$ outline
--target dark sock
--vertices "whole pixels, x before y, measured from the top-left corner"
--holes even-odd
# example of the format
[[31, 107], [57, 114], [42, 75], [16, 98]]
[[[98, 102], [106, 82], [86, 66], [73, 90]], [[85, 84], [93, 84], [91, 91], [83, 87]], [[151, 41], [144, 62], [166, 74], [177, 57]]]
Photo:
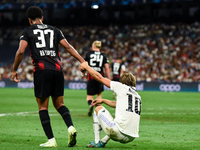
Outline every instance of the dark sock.
[[93, 100], [89, 100], [87, 101], [89, 106], [91, 105], [92, 101]]
[[43, 129], [48, 139], [50, 139], [54, 137], [53, 134], [53, 133], [50, 122], [50, 118], [47, 110], [41, 110], [40, 112], [39, 110], [39, 115]]
[[58, 110], [58, 111], [62, 117], [68, 127], [73, 126], [72, 120], [71, 117], [69, 110], [66, 106], [61, 106]]

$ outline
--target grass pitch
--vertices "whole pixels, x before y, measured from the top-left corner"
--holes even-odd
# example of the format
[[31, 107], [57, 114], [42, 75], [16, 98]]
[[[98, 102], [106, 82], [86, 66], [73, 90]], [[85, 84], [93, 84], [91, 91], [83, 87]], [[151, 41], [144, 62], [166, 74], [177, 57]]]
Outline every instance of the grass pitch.
[[[142, 106], [139, 137], [132, 142], [127, 144], [123, 144], [110, 140], [107, 144], [105, 148], [99, 148], [106, 150], [124, 150], [128, 149], [145, 150], [200, 150], [200, 93], [180, 92], [139, 92], [142, 98]], [[0, 91], [0, 150], [26, 150], [49, 149], [47, 148], [40, 148], [39, 144], [48, 141], [42, 129], [39, 118], [37, 104], [34, 95], [33, 89], [2, 88]], [[92, 122], [92, 117], [87, 117], [88, 106], [86, 102], [86, 90], [69, 90], [65, 89], [65, 104], [70, 110], [74, 125], [78, 132], [77, 141], [77, 145], [72, 148], [67, 147], [68, 134], [67, 129], [61, 117], [53, 107], [52, 102], [49, 103], [49, 109], [52, 127], [58, 146], [58, 148], [51, 148], [57, 150], [69, 149], [80, 150], [89, 149], [85, 146], [94, 139], [93, 127]], [[103, 98], [112, 100], [112, 91], [104, 91]], [[111, 112], [114, 116], [114, 108], [106, 107]], [[102, 136], [106, 135], [102, 131]]]

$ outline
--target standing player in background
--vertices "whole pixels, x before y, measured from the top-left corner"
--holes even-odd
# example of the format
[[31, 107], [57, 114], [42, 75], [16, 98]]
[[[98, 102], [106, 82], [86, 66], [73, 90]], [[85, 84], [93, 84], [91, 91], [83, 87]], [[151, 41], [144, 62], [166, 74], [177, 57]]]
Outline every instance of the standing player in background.
[[[104, 99], [96, 99], [92, 102], [92, 106], [96, 106], [95, 111], [93, 117], [93, 126], [95, 137], [94, 141], [90, 142], [86, 147], [90, 147], [95, 148], [105, 147], [106, 143], [111, 139], [112, 139], [121, 143], [127, 143], [133, 141], [137, 137], [139, 137], [139, 127], [141, 107], [141, 99], [140, 95], [136, 91], [136, 79], [131, 73], [127, 73], [123, 74], [120, 78], [120, 82], [112, 81], [104, 77], [89, 66], [87, 62], [81, 63], [81, 67], [84, 71], [85, 68], [91, 76], [98, 81], [102, 83], [108, 87], [117, 94], [116, 101], [112, 101]], [[115, 116], [114, 120], [109, 111], [104, 107], [100, 105], [103, 103], [111, 107], [115, 108]], [[101, 132], [102, 128], [107, 135], [101, 139]]]
[[[94, 41], [92, 45], [92, 51], [90, 51], [86, 54], [86, 58], [85, 59], [93, 69], [100, 73], [103, 77], [104, 75], [104, 67], [105, 69], [106, 75], [109, 80], [110, 78], [110, 73], [108, 61], [107, 57], [104, 53], [100, 52], [101, 47], [102, 45], [101, 41]], [[102, 98], [102, 92], [104, 91], [103, 84], [97, 81], [89, 74], [88, 73], [87, 92], [87, 97], [86, 99], [90, 108], [89, 107], [88, 116], [91, 116], [93, 111], [93, 107], [91, 104], [93, 100], [94, 95], [97, 95], [97, 98], [100, 99]]]
[[76, 136], [77, 132], [73, 125], [73, 124], [69, 110], [64, 104], [63, 96], [64, 94], [64, 79], [62, 67], [58, 50], [58, 45], [61, 44], [65, 49], [68, 52], [82, 63], [84, 60], [77, 52], [67, 41], [61, 31], [57, 28], [49, 25], [43, 24], [43, 13], [40, 8], [35, 6], [30, 6], [26, 12], [30, 25], [30, 26], [23, 30], [20, 39], [19, 48], [16, 53], [12, 74], [12, 78], [15, 82], [19, 82], [17, 70], [20, 63], [23, 57], [26, 48], [29, 44], [29, 46], [34, 67], [34, 89], [36, 100], [38, 104], [39, 110], [39, 115], [43, 129], [48, 139], [47, 143], [40, 144], [41, 147], [57, 147], [56, 141], [54, 137], [50, 122], [50, 119], [48, 111], [49, 96], [51, 96], [54, 107], [59, 112], [68, 128], [68, 146], [71, 147], [76, 144]]
[[113, 62], [111, 66], [112, 76], [112, 80], [115, 81], [119, 81], [120, 77], [120, 76], [124, 74], [126, 70], [126, 68], [122, 61], [121, 57], [118, 56], [115, 62]]
[[[111, 66], [112, 80], [115, 81], [119, 81], [120, 77], [120, 76], [124, 74], [126, 70], [125, 65], [124, 65], [120, 56], [118, 56], [115, 62], [113, 62]], [[115, 94], [113, 91], [113, 98], [115, 98]]]

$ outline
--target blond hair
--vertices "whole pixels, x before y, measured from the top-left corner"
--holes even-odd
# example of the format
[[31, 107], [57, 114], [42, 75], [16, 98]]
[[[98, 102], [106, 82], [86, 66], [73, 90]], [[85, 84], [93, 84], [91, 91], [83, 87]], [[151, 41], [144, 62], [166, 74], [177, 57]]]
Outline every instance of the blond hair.
[[102, 43], [101, 41], [94, 41], [93, 44], [95, 47], [101, 49]]
[[136, 87], [136, 79], [134, 75], [130, 73], [125, 73], [120, 77], [120, 82], [123, 84], [127, 84], [125, 85]]

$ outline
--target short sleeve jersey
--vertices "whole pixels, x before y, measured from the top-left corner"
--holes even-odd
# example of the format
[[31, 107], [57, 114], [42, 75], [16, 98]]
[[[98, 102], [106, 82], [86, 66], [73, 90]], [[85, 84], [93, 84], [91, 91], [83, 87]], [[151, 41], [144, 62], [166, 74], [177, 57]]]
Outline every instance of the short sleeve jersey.
[[111, 90], [115, 92], [117, 96], [116, 97], [116, 104], [115, 115], [115, 119], [114, 119], [119, 130], [123, 133], [132, 137], [139, 137], [139, 124], [140, 120], [141, 104], [141, 98], [137, 92], [136, 92], [134, 87], [131, 87], [116, 81], [111, 81], [110, 85], [111, 89]]
[[23, 30], [20, 37], [20, 40], [24, 40], [27, 41], [30, 49], [30, 53], [32, 58], [32, 60], [34, 67], [34, 71], [37, 70], [42, 70], [47, 69], [59, 71], [62, 71], [62, 65], [60, 59], [60, 55], [58, 50], [59, 42], [63, 39], [65, 38], [62, 32], [57, 28], [49, 25], [41, 24], [34, 24], [36, 25], [32, 25]]
[[[103, 76], [104, 76], [104, 71], [103, 69], [105, 64], [109, 62], [108, 61], [107, 57], [104, 53], [96, 51], [89, 51], [86, 55], [85, 59], [88, 63], [90, 67], [94, 69], [94, 70], [98, 72]], [[90, 80], [94, 80], [92, 76], [88, 74], [88, 81]]]

